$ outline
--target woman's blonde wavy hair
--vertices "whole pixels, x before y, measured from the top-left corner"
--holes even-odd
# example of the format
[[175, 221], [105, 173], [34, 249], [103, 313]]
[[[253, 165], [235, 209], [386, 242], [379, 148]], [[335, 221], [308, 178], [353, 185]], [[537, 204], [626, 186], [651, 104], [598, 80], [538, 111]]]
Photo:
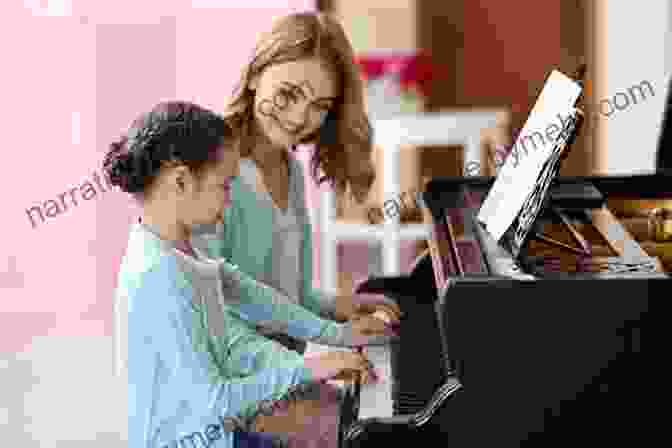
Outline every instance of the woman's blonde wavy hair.
[[364, 87], [359, 68], [355, 62], [353, 49], [342, 27], [335, 19], [324, 13], [295, 13], [281, 18], [275, 22], [270, 32], [264, 34], [258, 42], [251, 60], [244, 69], [238, 86], [227, 109], [226, 115], [232, 126], [242, 136], [241, 156], [249, 156], [251, 148], [245, 145], [245, 137], [250, 135], [253, 120], [254, 94], [249, 83], [271, 65], [314, 57], [322, 61], [334, 74], [340, 94], [324, 123], [316, 134], [305, 140], [304, 143], [315, 143], [315, 150], [311, 158], [311, 174], [318, 185], [327, 180], [336, 191], [344, 192], [349, 185], [359, 202], [364, 199], [375, 179], [375, 173], [371, 159], [372, 147], [372, 128], [365, 112], [364, 97]]

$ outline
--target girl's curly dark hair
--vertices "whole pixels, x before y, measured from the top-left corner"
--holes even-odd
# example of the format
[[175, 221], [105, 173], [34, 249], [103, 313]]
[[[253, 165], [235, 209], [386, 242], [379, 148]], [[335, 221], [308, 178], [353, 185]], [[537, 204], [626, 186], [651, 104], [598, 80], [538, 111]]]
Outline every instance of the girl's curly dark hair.
[[177, 101], [159, 103], [150, 111], [137, 118], [132, 124], [128, 132], [118, 140], [110, 144], [110, 148], [103, 161], [103, 171], [111, 184], [128, 193], [143, 193], [157, 176], [161, 167], [168, 162], [176, 162], [186, 165], [195, 173], [199, 173], [205, 165], [215, 160], [217, 149], [226, 141], [233, 138], [232, 129], [224, 118], [217, 114], [193, 103]]

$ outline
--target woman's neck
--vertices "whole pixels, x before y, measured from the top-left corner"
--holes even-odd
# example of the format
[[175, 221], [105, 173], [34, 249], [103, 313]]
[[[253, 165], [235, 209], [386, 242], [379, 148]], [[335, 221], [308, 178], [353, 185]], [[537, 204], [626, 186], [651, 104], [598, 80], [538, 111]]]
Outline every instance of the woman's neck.
[[264, 172], [271, 172], [288, 163], [288, 155], [286, 151], [282, 149], [263, 148], [265, 149], [257, 148], [253, 148], [251, 154], [251, 158], [260, 169]]

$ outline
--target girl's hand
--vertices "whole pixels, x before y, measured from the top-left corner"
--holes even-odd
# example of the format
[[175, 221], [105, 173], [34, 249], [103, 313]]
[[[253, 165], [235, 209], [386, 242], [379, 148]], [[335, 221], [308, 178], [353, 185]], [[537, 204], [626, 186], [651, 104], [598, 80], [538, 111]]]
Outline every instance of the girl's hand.
[[315, 355], [307, 355], [305, 359], [306, 366], [310, 368], [314, 378], [317, 380], [349, 380], [355, 378], [355, 375], [359, 375], [363, 383], [373, 382], [377, 381], [378, 377], [371, 363], [362, 354], [348, 351], [334, 351], [332, 352], [322, 353]]

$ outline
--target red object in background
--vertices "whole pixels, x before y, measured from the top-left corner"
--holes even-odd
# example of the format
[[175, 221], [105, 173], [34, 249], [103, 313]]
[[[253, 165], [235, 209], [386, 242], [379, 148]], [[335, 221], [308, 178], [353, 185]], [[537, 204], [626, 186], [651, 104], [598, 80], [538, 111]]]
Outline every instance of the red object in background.
[[406, 90], [415, 87], [422, 96], [428, 97], [432, 71], [431, 57], [424, 52], [405, 53], [399, 50], [399, 53], [373, 53], [359, 56], [355, 58], [356, 63], [360, 66], [362, 75], [366, 81], [379, 78], [394, 71], [398, 71], [400, 75], [400, 86], [402, 90]]

